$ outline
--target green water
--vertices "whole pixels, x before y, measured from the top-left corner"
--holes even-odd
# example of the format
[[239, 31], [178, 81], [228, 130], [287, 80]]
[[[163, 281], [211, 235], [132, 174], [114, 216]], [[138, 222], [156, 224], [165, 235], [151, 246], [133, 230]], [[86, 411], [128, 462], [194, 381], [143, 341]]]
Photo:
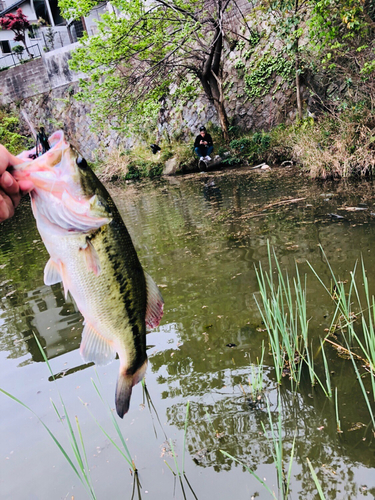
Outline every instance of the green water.
[[[262, 422], [270, 437], [270, 426], [266, 406], [254, 409], [249, 403], [249, 380], [267, 336], [253, 297], [259, 293], [254, 266], [268, 266], [267, 240], [275, 250], [280, 265], [293, 277], [297, 261], [301, 275], [307, 274], [307, 303], [310, 337], [316, 349], [332, 319], [334, 305], [306, 264], [309, 260], [325, 284], [330, 285], [330, 271], [318, 245], [322, 245], [338, 279], [348, 279], [356, 261], [363, 257], [372, 295], [375, 291], [375, 185], [365, 181], [355, 185], [344, 182], [317, 184], [290, 170], [265, 172], [237, 170], [130, 184], [123, 188], [109, 186], [133, 239], [142, 264], [160, 287], [165, 301], [165, 313], [160, 326], [147, 336], [149, 365], [145, 381], [153, 404], [150, 408], [140, 383], [133, 389], [130, 411], [119, 424], [139, 472], [141, 499], [232, 499], [271, 498], [263, 486], [244, 468], [219, 451], [223, 450], [249, 466], [278, 496], [277, 477], [269, 440], [264, 436]], [[43, 284], [43, 269], [48, 258], [26, 199], [13, 219], [0, 226], [0, 344], [1, 388], [31, 407], [68, 450], [69, 440], [54, 411], [51, 400], [60, 408], [59, 391], [73, 420], [78, 416], [86, 448], [93, 484], [98, 499], [132, 499], [133, 479], [127, 464], [93, 420], [92, 414], [118, 443], [106, 408], [98, 397], [90, 379], [100, 380], [103, 395], [113, 409], [118, 360], [105, 367], [85, 366], [78, 352], [83, 321], [73, 302], [65, 298], [60, 285], [48, 287]], [[327, 499], [375, 498], [375, 440], [371, 428], [371, 418], [350, 360], [339, 357], [335, 349], [326, 347], [333, 388], [337, 387], [339, 414], [343, 433], [337, 434], [335, 404], [318, 387], [312, 388], [305, 376], [295, 396], [286, 378], [278, 390], [271, 358], [267, 348], [263, 369], [263, 386], [276, 427], [279, 407], [282, 415], [282, 436], [285, 470], [288, 470], [293, 441], [296, 436], [291, 478], [291, 499], [312, 499], [319, 498], [306, 459], [310, 459]], [[36, 416], [1, 393], [0, 480], [1, 498], [17, 500], [88, 498], [82, 485]], [[169, 440], [173, 443], [180, 471], [183, 461], [192, 492], [184, 479], [184, 491], [165, 462], [176, 471]], [[32, 335], [38, 336], [58, 380], [54, 384]], [[187, 401], [191, 402], [184, 457], [183, 448], [185, 420]], [[317, 373], [324, 374], [321, 357], [316, 358]], [[369, 375], [364, 374], [364, 383], [369, 384]]]

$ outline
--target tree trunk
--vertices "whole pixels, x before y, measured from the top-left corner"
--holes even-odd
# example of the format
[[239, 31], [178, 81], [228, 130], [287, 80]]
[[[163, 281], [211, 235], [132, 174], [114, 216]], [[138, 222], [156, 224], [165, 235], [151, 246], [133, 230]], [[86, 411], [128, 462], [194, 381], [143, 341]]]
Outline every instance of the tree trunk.
[[26, 51], [28, 55], [31, 59], [34, 57], [33, 54], [31, 54], [28, 47], [26, 43], [26, 39], [27, 38], [23, 37], [22, 42], [25, 47]]
[[301, 93], [300, 78], [299, 67], [299, 63], [298, 52], [296, 55], [295, 71], [296, 69], [296, 77], [295, 81], [296, 83], [296, 87], [297, 107], [299, 120], [302, 120], [303, 116], [302, 111], [302, 104]]
[[228, 120], [225, 108], [224, 103], [220, 101], [214, 101], [214, 104], [218, 114], [220, 124], [225, 142], [229, 142]]
[[[301, 121], [303, 116], [302, 113], [302, 102], [301, 95], [300, 76], [300, 72], [299, 49], [299, 39], [297, 38], [295, 42], [295, 62], [296, 80], [295, 78], [296, 85], [296, 89], [297, 107], [299, 120]], [[297, 15], [299, 7], [299, 0], [295, 0], [295, 15]]]
[[214, 42], [211, 49], [211, 52], [204, 64], [203, 71], [197, 75], [209, 100], [213, 103], [218, 114], [220, 125], [223, 133], [224, 139], [227, 143], [229, 141], [228, 120], [225, 107], [220, 75], [221, 65], [221, 60], [223, 48], [223, 37], [220, 26], [217, 24], [214, 36]]

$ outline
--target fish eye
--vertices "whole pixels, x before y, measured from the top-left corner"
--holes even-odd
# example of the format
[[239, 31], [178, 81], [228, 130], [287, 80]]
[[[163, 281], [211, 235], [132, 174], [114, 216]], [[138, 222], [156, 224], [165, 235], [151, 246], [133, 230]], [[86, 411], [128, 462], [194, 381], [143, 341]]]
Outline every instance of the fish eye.
[[81, 156], [79, 155], [76, 160], [76, 162], [77, 166], [81, 169], [87, 169], [88, 167], [87, 161]]

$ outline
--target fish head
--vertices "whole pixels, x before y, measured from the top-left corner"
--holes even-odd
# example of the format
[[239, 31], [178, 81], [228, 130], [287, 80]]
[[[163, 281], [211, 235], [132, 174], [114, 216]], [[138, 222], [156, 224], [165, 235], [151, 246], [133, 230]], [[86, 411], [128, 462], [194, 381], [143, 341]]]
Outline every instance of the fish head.
[[36, 155], [35, 149], [21, 153], [20, 158], [26, 161], [13, 167], [12, 174], [18, 180], [30, 180], [34, 185], [34, 190], [30, 192], [34, 214], [37, 220], [42, 217], [48, 221], [64, 230], [89, 232], [111, 221], [111, 208], [109, 203], [110, 197], [103, 186], [85, 160], [74, 146], [66, 140], [63, 131], [57, 131], [48, 140], [50, 147], [48, 151], [34, 159], [29, 158]]

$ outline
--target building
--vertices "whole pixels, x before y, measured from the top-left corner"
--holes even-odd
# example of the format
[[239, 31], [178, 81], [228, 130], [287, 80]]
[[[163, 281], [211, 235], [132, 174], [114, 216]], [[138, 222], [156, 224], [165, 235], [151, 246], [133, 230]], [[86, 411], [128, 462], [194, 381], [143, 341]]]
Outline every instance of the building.
[[[90, 35], [96, 34], [96, 20], [99, 19], [100, 15], [107, 10], [107, 2], [99, 2], [96, 8], [92, 10], [89, 16], [76, 20], [67, 21], [61, 15], [58, 5], [58, 0], [20, 0], [16, 2], [9, 0], [0, 0], [0, 18], [9, 13], [16, 13], [17, 9], [21, 8], [23, 13], [27, 18], [32, 27], [26, 34], [26, 43], [30, 52], [34, 57], [38, 57], [44, 52], [49, 52], [59, 48], [76, 42], [82, 36], [85, 31]], [[12, 52], [12, 48], [16, 45], [22, 45], [14, 40], [14, 33], [10, 30], [4, 30], [0, 29], [0, 69], [16, 65], [28, 58], [26, 51], [19, 55]]]

